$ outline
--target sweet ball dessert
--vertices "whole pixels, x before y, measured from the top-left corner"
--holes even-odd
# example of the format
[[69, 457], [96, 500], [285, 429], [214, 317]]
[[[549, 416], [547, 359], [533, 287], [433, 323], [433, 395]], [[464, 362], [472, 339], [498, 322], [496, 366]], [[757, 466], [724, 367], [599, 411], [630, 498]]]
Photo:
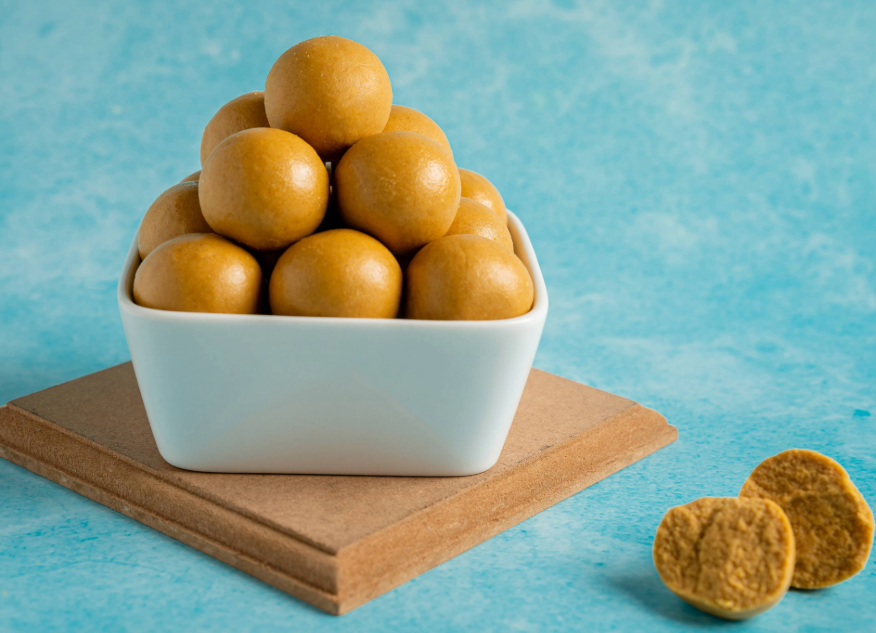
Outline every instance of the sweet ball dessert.
[[767, 499], [781, 506], [789, 518], [796, 540], [796, 564], [791, 585], [800, 589], [818, 589], [833, 586], [852, 577], [864, 568], [872, 546], [874, 534], [874, 519], [872, 511], [841, 465], [828, 457], [811, 450], [791, 449], [768, 458], [755, 468], [742, 487], [739, 497], [749, 499]]
[[397, 105], [392, 105], [389, 119], [383, 130], [384, 132], [397, 131], [406, 131], [420, 134], [435, 141], [450, 153], [452, 158], [453, 153], [447, 137], [441, 128], [428, 116], [418, 111], [408, 107]]
[[512, 237], [507, 226], [495, 212], [483, 205], [467, 198], [461, 197], [456, 216], [446, 235], [466, 234], [477, 235], [494, 241], [501, 246], [513, 253], [514, 249]]
[[175, 311], [241, 314], [254, 314], [258, 312], [262, 282], [262, 274], [258, 262], [249, 252], [221, 236], [213, 234], [189, 234], [174, 238], [160, 245], [143, 260], [136, 272], [133, 284], [133, 294], [136, 303], [144, 307]]
[[385, 246], [372, 237], [351, 229], [335, 229], [316, 234], [301, 240], [285, 251], [276, 264], [270, 279], [270, 302], [272, 313], [281, 315], [365, 318], [394, 318], [398, 314], [402, 293], [402, 271], [396, 259]]
[[531, 277], [522, 262], [512, 253], [494, 241], [477, 235], [451, 235], [431, 242], [417, 253], [407, 267], [406, 276], [407, 288], [406, 311], [407, 318], [441, 320], [491, 320], [512, 318], [523, 315], [531, 309], [534, 293]]
[[236, 133], [222, 141], [210, 154], [203, 168], [199, 183], [201, 209], [207, 222], [215, 232], [256, 250], [273, 250], [284, 248], [314, 232], [324, 218], [329, 198], [329, 175], [324, 163], [313, 149], [299, 137], [282, 130], [266, 128], [253, 128]]
[[269, 71], [265, 86], [265, 108], [270, 126], [294, 133], [311, 145], [324, 160], [334, 162], [349, 148], [363, 138], [382, 132], [389, 118], [392, 104], [392, 90], [389, 76], [377, 56], [363, 45], [341, 37], [325, 36], [303, 41], [284, 52]]
[[654, 562], [663, 583], [681, 599], [706, 612], [725, 619], [738, 620], [750, 618], [775, 606], [787, 592], [794, 572], [795, 554], [794, 532], [786, 514], [779, 505], [769, 500], [754, 498], [720, 498], [706, 497], [669, 510], [659, 525], [653, 547]]
[[459, 173], [461, 182], [461, 195], [465, 197], [480, 203], [494, 211], [502, 220], [503, 222], [507, 223], [507, 213], [503, 198], [493, 184], [483, 176], [472, 171], [463, 169], [459, 169]]
[[141, 261], [134, 280], [134, 300], [141, 306], [164, 310], [275, 315], [279, 318], [318, 317], [478, 320], [515, 318], [531, 310], [535, 291], [527, 268], [515, 254], [502, 196], [484, 176], [457, 168], [446, 133], [425, 113], [392, 103], [392, 86], [384, 65], [367, 47], [340, 37], [326, 36], [303, 41], [284, 52], [269, 70], [264, 91], [242, 94], [221, 106], [203, 128], [200, 150], [201, 169], [160, 195], [146, 212], [137, 238]]
[[270, 127], [265, 111], [264, 98], [264, 92], [257, 91], [242, 95], [230, 101], [221, 107], [208, 123], [203, 133], [200, 150], [200, 160], [202, 166], [213, 149], [222, 141], [233, 134], [247, 129], [261, 127]]
[[376, 237], [396, 254], [407, 254], [446, 234], [453, 222], [459, 205], [460, 193], [459, 173], [449, 154], [435, 141], [419, 134], [403, 131], [379, 133], [363, 139], [347, 151], [337, 166], [334, 185], [341, 217], [347, 225]]
[[161, 244], [173, 238], [190, 233], [209, 233], [213, 231], [204, 218], [200, 208], [199, 197], [199, 183], [195, 181], [185, 181], [171, 187], [160, 195], [148, 209], [142, 221], [138, 235], [138, 249], [141, 259], [145, 257]]

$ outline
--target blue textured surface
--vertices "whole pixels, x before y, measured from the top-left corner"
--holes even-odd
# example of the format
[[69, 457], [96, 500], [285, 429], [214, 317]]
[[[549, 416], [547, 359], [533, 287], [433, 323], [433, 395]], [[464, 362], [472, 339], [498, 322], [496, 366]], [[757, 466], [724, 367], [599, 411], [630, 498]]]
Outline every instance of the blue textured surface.
[[[195, 2], [44, 3], [0, 1], [0, 402], [128, 359], [113, 290], [136, 223], [156, 194], [197, 168], [200, 130], [218, 106], [242, 92], [260, 88], [273, 59], [294, 42], [329, 32], [361, 41], [381, 56], [393, 81], [395, 100], [431, 114], [446, 130], [459, 164], [489, 176], [530, 230], [552, 295], [551, 311], [536, 366], [637, 400], [663, 412], [681, 431], [679, 442], [340, 619], [332, 618], [127, 518], [0, 460], [0, 631], [432, 630], [539, 631], [567, 629], [668, 631], [728, 626], [681, 603], [661, 585], [650, 560], [650, 542], [665, 509], [703, 495], [734, 495], [751, 468], [768, 455], [793, 446], [817, 449], [841, 461], [871, 503], [876, 500], [876, 8], [871, 1], [817, 2], [495, 2], [478, 8], [411, 1], [390, 4]], [[828, 591], [789, 594], [777, 608], [733, 630], [876, 630], [876, 572], [872, 563], [857, 578]]]

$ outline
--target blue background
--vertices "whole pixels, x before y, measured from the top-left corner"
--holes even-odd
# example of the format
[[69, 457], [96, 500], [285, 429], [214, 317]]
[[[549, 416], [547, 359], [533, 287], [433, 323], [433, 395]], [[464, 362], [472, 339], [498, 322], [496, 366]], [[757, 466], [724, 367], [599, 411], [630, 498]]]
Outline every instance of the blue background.
[[815, 593], [791, 592], [777, 608], [743, 625], [727, 625], [681, 603], [661, 585], [649, 557], [653, 534], [666, 508], [705, 495], [733, 495], [758, 461], [787, 447], [815, 448], [841, 461], [871, 504], [876, 501], [876, 6], [871, 2], [496, 2], [490, 3], [190, 2], [47, 3], [0, 0], [0, 402], [129, 359], [115, 302], [114, 287], [138, 220], [158, 193], [198, 168], [200, 131], [221, 103], [262, 86], [273, 60], [290, 45], [315, 35], [338, 34], [363, 42], [380, 56], [392, 77], [395, 101], [425, 111], [445, 129], [459, 164], [490, 177], [530, 230], [551, 294], [551, 310], [536, 366], [637, 400], [664, 413], [681, 431], [679, 442], [340, 619], [332, 618], [108, 509], [0, 460], [0, 630], [280, 630], [371, 631], [410, 630], [539, 631], [567, 629], [668, 631], [732, 626], [734, 631], [876, 629], [876, 572], [873, 563], [847, 584]]

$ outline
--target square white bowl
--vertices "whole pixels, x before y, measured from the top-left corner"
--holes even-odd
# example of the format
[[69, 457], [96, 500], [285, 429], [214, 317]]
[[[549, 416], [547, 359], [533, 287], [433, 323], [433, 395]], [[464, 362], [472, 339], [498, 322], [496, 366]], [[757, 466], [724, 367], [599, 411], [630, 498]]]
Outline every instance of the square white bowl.
[[517, 253], [532, 275], [536, 298], [531, 312], [513, 319], [486, 321], [435, 321], [396, 319], [363, 319], [214, 314], [163, 311], [136, 306], [132, 298], [133, 278], [140, 262], [135, 235], [118, 287], [118, 300], [125, 334], [150, 425], [162, 458], [178, 468], [209, 472], [424, 476], [457, 476], [481, 473], [497, 463], [524, 388], [540, 339], [548, 311], [548, 296], [532, 245], [520, 220], [509, 211], [509, 226]]

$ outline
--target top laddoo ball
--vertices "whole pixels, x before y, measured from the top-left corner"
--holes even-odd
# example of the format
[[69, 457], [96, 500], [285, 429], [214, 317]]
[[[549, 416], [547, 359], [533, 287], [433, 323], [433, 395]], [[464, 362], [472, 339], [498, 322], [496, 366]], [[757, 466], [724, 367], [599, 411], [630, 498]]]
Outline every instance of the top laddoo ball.
[[299, 136], [314, 148], [325, 161], [337, 161], [343, 153], [360, 139], [382, 132], [389, 118], [392, 105], [392, 91], [388, 74], [377, 56], [363, 45], [341, 37], [327, 36], [310, 39], [293, 46], [280, 56], [269, 72], [265, 87], [265, 109], [270, 126], [291, 132]]
[[397, 105], [392, 105], [389, 119], [383, 131], [406, 131], [421, 134], [436, 141], [449, 152], [452, 157], [452, 149], [444, 132], [433, 120], [423, 113], [408, 107]]
[[242, 95], [228, 102], [220, 108], [208, 123], [203, 133], [200, 151], [200, 160], [202, 167], [211, 151], [222, 141], [233, 134], [247, 129], [261, 127], [270, 127], [265, 111], [264, 98], [264, 92], [257, 91]]

